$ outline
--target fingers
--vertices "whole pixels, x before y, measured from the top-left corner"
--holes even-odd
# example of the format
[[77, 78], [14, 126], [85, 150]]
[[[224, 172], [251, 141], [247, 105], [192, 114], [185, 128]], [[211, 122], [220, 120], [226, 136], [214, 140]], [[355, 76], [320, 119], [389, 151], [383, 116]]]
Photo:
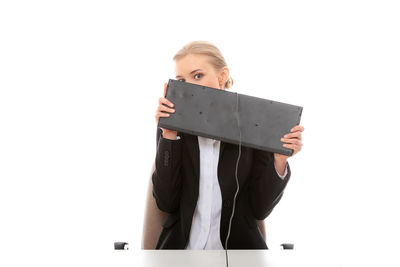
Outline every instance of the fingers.
[[303, 132], [304, 131], [304, 127], [300, 125], [296, 125], [298, 126], [293, 127], [290, 132], [294, 132], [298, 131]]
[[164, 104], [169, 106], [170, 107], [174, 107], [174, 104], [164, 97], [160, 97], [162, 98], [159, 98], [159, 105], [160, 105]]
[[156, 122], [158, 123], [159, 118], [162, 117], [170, 117], [170, 113], [174, 113], [175, 111], [175, 109], [170, 108], [162, 104], [160, 104], [157, 109], [156, 112]]
[[[304, 131], [304, 127], [299, 125], [292, 128], [290, 133], [284, 135], [281, 139], [282, 142], [291, 143], [301, 144], [302, 136], [302, 132]], [[297, 140], [298, 141], [293, 141], [293, 140]]]
[[156, 112], [156, 120], [158, 124], [158, 118], [163, 117], [170, 117], [170, 114], [168, 113], [160, 112]]
[[157, 124], [158, 122], [160, 117], [170, 117], [170, 113], [174, 113], [175, 111], [175, 109], [173, 109], [174, 105], [174, 104], [167, 99], [165, 98], [167, 87], [167, 83], [164, 83], [164, 90], [163, 97], [159, 98], [158, 105], [155, 116], [156, 122]]
[[[158, 124], [159, 118], [162, 117], [170, 117], [170, 113], [165, 113], [168, 112], [174, 113], [175, 111], [175, 110], [168, 108], [165, 106], [161, 105], [161, 107], [160, 105], [156, 112], [155, 119], [156, 119], [156, 123]], [[167, 112], [162, 112], [165, 111]]]
[[170, 108], [164, 105], [159, 105], [157, 110], [158, 112], [161, 111], [172, 113], [176, 112], [175, 111], [175, 109]]
[[285, 135], [284, 134], [284, 138], [296, 138], [300, 140], [302, 140], [302, 136], [300, 131], [296, 131], [298, 132], [289, 133]]
[[302, 137], [302, 131], [304, 131], [304, 127], [302, 126], [296, 126], [292, 128], [290, 133], [284, 135], [281, 139], [282, 142], [290, 143], [294, 143], [296, 141], [292, 141], [295, 140], [299, 141], [299, 143], [301, 143]]
[[293, 149], [293, 151], [292, 156], [299, 152], [301, 150], [302, 146], [300, 146], [292, 144], [285, 144], [282, 146], [289, 149]]
[[292, 128], [290, 133], [284, 135], [284, 137], [280, 139], [284, 144], [282, 146], [286, 148], [294, 150], [293, 151], [292, 156], [299, 152], [301, 149], [303, 144], [302, 143], [302, 132], [304, 131], [304, 127], [299, 125]]
[[302, 146], [302, 141], [298, 139], [292, 138], [293, 139], [281, 138], [281, 140], [283, 143], [292, 144], [299, 146]]

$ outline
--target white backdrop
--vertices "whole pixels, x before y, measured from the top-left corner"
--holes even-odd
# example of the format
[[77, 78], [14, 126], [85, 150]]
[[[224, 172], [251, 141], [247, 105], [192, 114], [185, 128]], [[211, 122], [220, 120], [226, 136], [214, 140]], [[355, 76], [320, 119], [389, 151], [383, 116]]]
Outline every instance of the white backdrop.
[[371, 258], [392, 262], [394, 255], [390, 254], [400, 242], [398, 196], [399, 113], [397, 92], [400, 88], [400, 33], [399, 4], [395, 1], [198, 1], [0, 1], [0, 255], [0, 261], [8, 261], [7, 266], [35, 262], [59, 266], [74, 261], [76, 265], [102, 260], [112, 254], [113, 241], [128, 241], [132, 250], [140, 250], [145, 194], [155, 151], [155, 110], [165, 82], [174, 77], [173, 55], [186, 43], [193, 40], [207, 40], [217, 45], [225, 56], [235, 82], [233, 91], [297, 105], [304, 106], [301, 124], [305, 127], [303, 150], [291, 159], [292, 177], [283, 198], [274, 211], [266, 220], [269, 248], [276, 250], [282, 242], [294, 243], [296, 249], [316, 253], [328, 253], [330, 258], [344, 266], [352, 266], [361, 259], [372, 264]]

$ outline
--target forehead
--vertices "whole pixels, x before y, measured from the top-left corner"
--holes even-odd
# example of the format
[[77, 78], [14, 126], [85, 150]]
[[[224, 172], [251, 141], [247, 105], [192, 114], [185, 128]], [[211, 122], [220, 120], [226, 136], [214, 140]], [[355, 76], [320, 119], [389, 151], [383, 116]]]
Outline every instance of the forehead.
[[175, 73], [178, 77], [179, 76], [190, 74], [191, 71], [198, 69], [204, 70], [208, 70], [212, 69], [212, 65], [210, 64], [210, 60], [209, 56], [200, 54], [189, 54], [184, 57], [180, 59], [175, 62]]

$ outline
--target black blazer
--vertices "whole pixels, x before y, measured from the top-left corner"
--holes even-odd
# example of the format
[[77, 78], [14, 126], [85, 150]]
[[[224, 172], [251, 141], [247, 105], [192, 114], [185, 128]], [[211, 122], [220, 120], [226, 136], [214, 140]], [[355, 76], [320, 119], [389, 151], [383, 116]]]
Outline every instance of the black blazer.
[[[162, 131], [158, 127], [157, 134], [157, 149], [155, 163], [155, 170], [152, 176], [153, 188], [153, 195], [160, 210], [169, 213], [162, 224], [163, 228], [155, 249], [185, 249], [188, 243], [193, 215], [196, 207], [199, 191], [200, 159], [199, 145], [197, 136], [178, 132], [181, 140], [169, 140], [162, 137]], [[242, 146], [238, 170], [238, 177], [240, 188], [236, 201], [236, 208], [232, 222], [231, 231], [228, 243], [228, 249], [267, 249], [267, 246], [258, 227], [256, 220], [262, 220], [266, 218], [281, 198], [291, 173], [288, 164], [288, 172], [285, 178], [281, 179], [276, 172], [274, 165], [274, 158], [273, 153], [250, 148]], [[221, 189], [222, 202], [220, 228], [220, 240], [224, 247], [233, 206], [233, 200], [236, 190], [235, 168], [238, 155], [238, 145], [227, 143], [221, 141], [218, 167], [217, 171], [219, 184]]]

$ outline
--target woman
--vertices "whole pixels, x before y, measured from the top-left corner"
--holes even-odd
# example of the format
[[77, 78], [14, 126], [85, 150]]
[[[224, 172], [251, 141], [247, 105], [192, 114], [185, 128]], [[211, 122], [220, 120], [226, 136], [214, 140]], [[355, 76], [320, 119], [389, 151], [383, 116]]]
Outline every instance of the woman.
[[[235, 176], [235, 168], [239, 150], [237, 145], [166, 129], [157, 129], [157, 149], [154, 172], [152, 177], [153, 185], [153, 194], [159, 209], [168, 213], [163, 225], [156, 249], [224, 249], [237, 186]], [[235, 201], [235, 212], [232, 220], [228, 244], [228, 249], [268, 249], [259, 229], [256, 220], [264, 220], [279, 201], [291, 174], [287, 156], [245, 147], [242, 147], [237, 176], [240, 190]], [[230, 88], [233, 84], [226, 62], [220, 51], [211, 42], [195, 41], [184, 46], [174, 57], [176, 79], [223, 90]], [[283, 146], [294, 150], [293, 155], [298, 153], [302, 146], [302, 126], [296, 126], [281, 139]], [[175, 112], [174, 104], [164, 97], [160, 97], [156, 115], [156, 123], [162, 117], [168, 117]], [[164, 83], [164, 96], [168, 85]]]

